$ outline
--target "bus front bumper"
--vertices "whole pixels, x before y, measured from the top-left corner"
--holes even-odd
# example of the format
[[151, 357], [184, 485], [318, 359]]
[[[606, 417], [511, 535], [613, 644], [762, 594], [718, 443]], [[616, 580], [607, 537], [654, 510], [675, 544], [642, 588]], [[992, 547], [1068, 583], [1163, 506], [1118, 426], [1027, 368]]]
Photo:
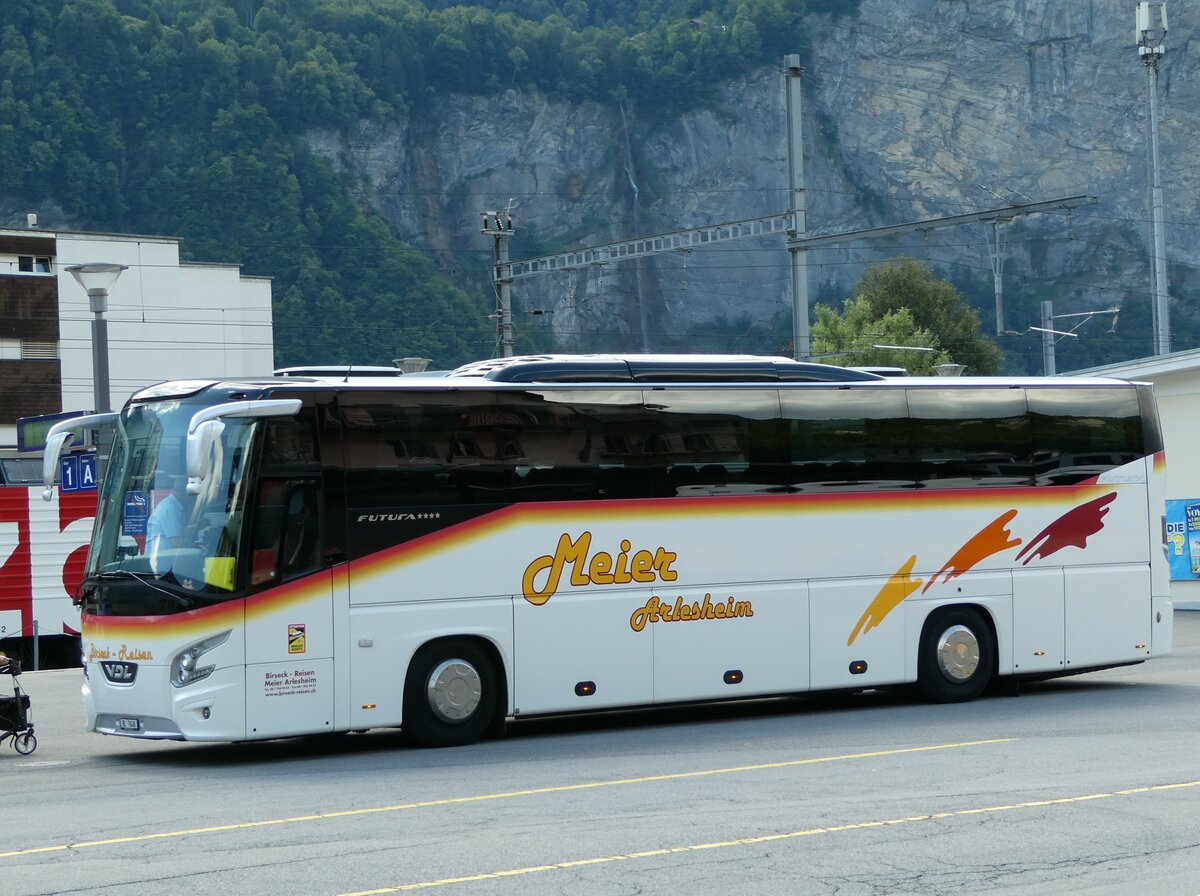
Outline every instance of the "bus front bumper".
[[128, 685], [115, 685], [107, 681], [99, 665], [89, 662], [85, 667], [85, 678], [82, 690], [85, 714], [85, 730], [105, 734], [152, 740], [177, 740], [227, 742], [241, 740], [245, 738], [244, 670], [239, 667], [215, 670], [209, 678], [182, 688], [175, 688], [168, 681], [166, 667], [142, 666], [137, 681]]

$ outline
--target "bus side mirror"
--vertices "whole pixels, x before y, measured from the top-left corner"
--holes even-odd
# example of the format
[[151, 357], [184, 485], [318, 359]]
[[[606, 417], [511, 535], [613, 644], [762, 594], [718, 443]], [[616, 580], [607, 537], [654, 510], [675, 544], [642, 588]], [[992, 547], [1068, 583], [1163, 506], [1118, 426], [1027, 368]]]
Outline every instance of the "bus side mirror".
[[74, 438], [76, 434], [70, 431], [62, 431], [47, 437], [43, 460], [43, 482], [45, 486], [42, 498], [46, 501], [50, 501], [53, 495], [53, 487], [58, 470], [59, 459], [63, 450], [68, 442]]
[[53, 425], [47, 432], [43, 457], [43, 481], [45, 488], [42, 496], [45, 501], [50, 501], [53, 496], [53, 487], [58, 473], [59, 459], [68, 441], [83, 431], [116, 426], [118, 416], [117, 412], [107, 412], [99, 414], [84, 415], [61, 420]]
[[209, 464], [213, 448], [222, 434], [224, 426], [220, 418], [257, 418], [281, 416], [293, 416], [299, 413], [302, 403], [300, 399], [269, 399], [237, 401], [205, 408], [196, 413], [189, 424], [186, 443], [186, 458], [188, 478], [187, 494], [198, 495], [208, 474]]
[[212, 419], [201, 422], [193, 431], [188, 433], [186, 447], [187, 473], [188, 473], [187, 494], [198, 495], [208, 472], [212, 452], [224, 429], [224, 423], [218, 419]]

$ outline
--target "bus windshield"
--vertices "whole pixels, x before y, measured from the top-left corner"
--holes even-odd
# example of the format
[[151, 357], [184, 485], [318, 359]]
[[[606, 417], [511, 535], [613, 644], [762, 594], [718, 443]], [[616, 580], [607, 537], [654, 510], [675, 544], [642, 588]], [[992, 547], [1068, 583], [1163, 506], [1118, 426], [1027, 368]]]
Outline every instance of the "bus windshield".
[[250, 419], [228, 419], [214, 451], [214, 464], [198, 495], [188, 495], [184, 449], [188, 426], [193, 415], [208, 403], [191, 400], [166, 400], [129, 406], [119, 420], [88, 561], [87, 577], [126, 578], [153, 582], [161, 588], [149, 591], [174, 608], [224, 599], [237, 590], [237, 551], [245, 501], [247, 462], [257, 423]]

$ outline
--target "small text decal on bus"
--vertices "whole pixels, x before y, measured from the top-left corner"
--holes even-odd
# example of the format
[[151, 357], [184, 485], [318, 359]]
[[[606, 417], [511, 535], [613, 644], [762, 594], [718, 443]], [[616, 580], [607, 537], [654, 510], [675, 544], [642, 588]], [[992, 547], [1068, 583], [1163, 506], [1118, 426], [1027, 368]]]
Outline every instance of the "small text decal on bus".
[[[557, 591], [564, 570], [569, 563], [571, 567], [569, 583], [574, 586], [638, 583], [670, 582], [678, 579], [678, 574], [671, 566], [677, 558], [677, 554], [660, 546], [653, 552], [643, 549], [630, 555], [633, 546], [629, 540], [621, 540], [619, 552], [614, 559], [612, 554], [602, 551], [589, 555], [593, 535], [586, 531], [573, 540], [567, 532], [561, 535], [554, 554], [536, 558], [525, 570], [522, 583], [524, 599], [537, 606], [544, 605]], [[543, 573], [547, 574], [540, 588], [535, 580]]]
[[687, 602], [681, 597], [677, 597], [674, 604], [662, 601], [658, 596], [652, 596], [645, 605], [635, 610], [630, 619], [630, 625], [633, 630], [639, 632], [643, 630], [647, 623], [713, 620], [752, 617], [754, 614], [751, 601], [736, 600], [731, 596], [724, 602], [713, 602], [711, 594], [706, 592], [702, 603], [698, 601]]
[[148, 661], [154, 658], [152, 651], [147, 650], [122, 644], [119, 649], [115, 650], [107, 646], [103, 648], [97, 648], [93, 642], [90, 646], [87, 658], [89, 661], [114, 659], [140, 661]]

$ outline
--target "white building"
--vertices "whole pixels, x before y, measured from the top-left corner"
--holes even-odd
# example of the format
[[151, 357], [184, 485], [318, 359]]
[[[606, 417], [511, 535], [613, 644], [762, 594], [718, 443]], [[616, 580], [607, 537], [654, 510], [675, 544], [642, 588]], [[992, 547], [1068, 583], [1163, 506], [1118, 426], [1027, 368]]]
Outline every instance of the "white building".
[[88, 296], [66, 269], [71, 265], [101, 262], [128, 266], [110, 291], [105, 319], [108, 323], [110, 406], [117, 410], [135, 390], [166, 379], [219, 378], [269, 374], [273, 370], [272, 291], [269, 278], [244, 276], [236, 265], [180, 263], [178, 239], [132, 235], [46, 231], [35, 228], [0, 230], [0, 448], [16, 447], [16, 418], [95, 408], [91, 322]]
[[[1076, 375], [1110, 376], [1123, 379], [1153, 383], [1159, 410], [1167, 459], [1166, 488], [1168, 501], [1200, 501], [1200, 417], [1200, 349], [1136, 360], [1072, 373]], [[1200, 609], [1200, 576], [1193, 580], [1173, 578], [1171, 585], [1176, 608]], [[1186, 540], [1183, 545], [1168, 544], [1168, 551], [1189, 550]]]

